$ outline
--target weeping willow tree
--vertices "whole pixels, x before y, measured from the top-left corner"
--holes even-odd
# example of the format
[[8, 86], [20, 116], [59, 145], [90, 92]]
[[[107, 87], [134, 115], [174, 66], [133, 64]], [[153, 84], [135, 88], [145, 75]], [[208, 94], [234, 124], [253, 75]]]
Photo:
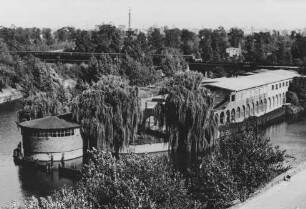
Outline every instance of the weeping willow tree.
[[169, 140], [171, 147], [171, 149], [177, 152], [186, 152], [196, 154], [201, 153], [214, 145], [215, 140], [217, 133], [217, 124], [214, 119], [213, 106], [213, 98], [209, 91], [200, 86], [203, 77], [202, 74], [191, 72], [178, 75], [171, 81], [170, 85], [168, 85], [161, 91], [168, 93], [168, 96], [165, 103], [162, 108], [158, 108], [160, 116], [158, 118], [162, 126], [165, 121], [167, 131], [169, 135]]
[[[63, 114], [69, 112], [68, 101], [67, 95], [66, 94], [62, 95], [59, 92], [63, 90], [59, 90], [53, 93], [40, 92], [31, 94], [27, 97], [23, 99], [21, 103], [21, 107], [18, 112], [17, 114], [17, 118], [18, 122], [22, 122], [28, 120], [45, 117], [46, 116]], [[65, 101], [62, 97], [66, 97]]]
[[86, 148], [96, 147], [100, 150], [110, 150], [118, 153], [120, 149], [128, 146], [130, 142], [134, 140], [138, 126], [141, 120], [140, 100], [138, 96], [138, 88], [129, 86], [128, 82], [119, 77], [109, 75], [111, 76], [102, 76], [98, 82], [89, 89], [84, 91], [73, 100], [71, 109], [72, 111], [73, 117], [78, 123], [82, 124], [82, 132], [85, 143]]

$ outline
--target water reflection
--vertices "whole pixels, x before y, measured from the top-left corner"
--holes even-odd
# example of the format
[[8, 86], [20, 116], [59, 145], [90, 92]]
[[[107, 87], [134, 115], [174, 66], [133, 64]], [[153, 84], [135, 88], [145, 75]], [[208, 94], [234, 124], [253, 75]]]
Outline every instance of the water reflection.
[[19, 167], [18, 171], [19, 181], [20, 182], [23, 195], [23, 198], [29, 197], [34, 195], [37, 196], [46, 196], [51, 194], [55, 189], [59, 189], [60, 188], [64, 185], [74, 185], [74, 183], [76, 183], [69, 179], [60, 177], [57, 171], [50, 172], [48, 173], [27, 167]]
[[[20, 132], [17, 127], [16, 122], [16, 114], [18, 109], [19, 101], [8, 103], [0, 105], [0, 208], [5, 205], [9, 204], [13, 201], [21, 202], [26, 198], [33, 195], [40, 196], [50, 195], [54, 189], [58, 189], [65, 185], [75, 185], [75, 181], [65, 178], [60, 178], [57, 172], [47, 174], [47, 173], [40, 171], [36, 171], [32, 169], [15, 166], [12, 155], [14, 150], [19, 142], [22, 140]], [[75, 163], [67, 162], [66, 166], [71, 166]]]
[[270, 138], [272, 144], [279, 147], [284, 150], [287, 150], [287, 154], [292, 157], [287, 159], [287, 160], [292, 166], [296, 166], [302, 162], [306, 160], [306, 118], [304, 117], [297, 120], [289, 121], [284, 121], [273, 124], [263, 129], [262, 132], [265, 136]]

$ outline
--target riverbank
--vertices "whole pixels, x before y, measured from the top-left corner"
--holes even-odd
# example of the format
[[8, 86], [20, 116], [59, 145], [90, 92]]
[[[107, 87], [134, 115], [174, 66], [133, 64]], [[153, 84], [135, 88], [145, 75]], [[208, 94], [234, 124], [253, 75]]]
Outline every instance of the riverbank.
[[0, 104], [7, 103], [5, 102], [10, 102], [15, 100], [23, 98], [22, 97], [22, 93], [15, 89], [8, 87], [10, 88], [2, 89], [2, 92], [0, 92]]
[[[304, 191], [303, 195], [306, 196], [306, 191], [299, 188], [299, 185], [305, 185], [304, 181], [299, 177], [301, 174], [306, 176], [306, 144], [304, 128], [306, 125], [306, 121], [305, 117], [301, 117], [294, 120], [279, 121], [266, 127], [261, 133], [262, 134], [270, 139], [273, 146], [279, 146], [281, 150], [286, 150], [287, 156], [285, 160], [285, 166], [290, 166], [291, 168], [287, 171], [277, 176], [264, 186], [258, 190], [249, 198], [246, 201], [233, 206], [228, 209], [245, 209], [270, 208], [281, 209], [290, 208], [295, 209], [297, 205], [301, 208], [306, 208], [304, 204], [298, 204], [294, 205], [289, 202], [292, 201], [300, 201], [299, 197], [300, 193]], [[283, 180], [288, 174], [291, 178], [290, 182]], [[299, 179], [297, 183], [294, 183], [295, 186], [290, 186], [292, 180]], [[291, 188], [290, 192], [286, 187], [287, 186]], [[278, 201], [280, 197], [282, 201]], [[285, 207], [290, 206], [292, 207]]]

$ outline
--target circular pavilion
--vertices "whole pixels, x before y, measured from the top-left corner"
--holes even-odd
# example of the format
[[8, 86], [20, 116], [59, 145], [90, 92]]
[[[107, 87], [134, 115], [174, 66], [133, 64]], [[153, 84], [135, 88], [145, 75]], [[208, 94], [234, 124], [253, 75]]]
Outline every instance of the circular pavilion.
[[56, 116], [48, 116], [46, 117], [32, 120], [20, 123], [22, 137], [23, 143], [24, 157], [27, 159], [31, 159], [41, 161], [59, 161], [75, 159], [83, 156], [83, 141], [80, 132], [80, 125], [70, 122]]

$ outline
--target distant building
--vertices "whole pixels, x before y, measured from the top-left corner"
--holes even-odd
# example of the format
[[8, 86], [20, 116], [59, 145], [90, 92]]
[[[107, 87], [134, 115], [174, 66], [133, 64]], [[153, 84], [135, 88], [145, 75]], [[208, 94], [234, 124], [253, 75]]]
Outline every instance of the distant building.
[[260, 70], [257, 74], [253, 74], [245, 76], [226, 78], [208, 79], [203, 81], [202, 85], [208, 88], [216, 95], [214, 107], [215, 109], [215, 116], [219, 124], [223, 124], [231, 122], [240, 122], [242, 121], [250, 116], [260, 116], [279, 108], [286, 102], [286, 94], [290, 83], [294, 77], [299, 76], [299, 74], [293, 71], [281, 70], [274, 70], [270, 71], [264, 70]]
[[233, 58], [231, 57], [238, 57], [242, 56], [242, 52], [241, 48], [237, 48], [231, 47], [229, 48], [228, 49], [227, 47], [226, 52], [229, 56], [229, 57]]
[[21, 131], [22, 135], [24, 155], [25, 159], [30, 159], [42, 161], [49, 161], [51, 160], [56, 161], [69, 160], [81, 157], [83, 156], [83, 141], [80, 132], [80, 125], [73, 123], [59, 117], [55, 116], [48, 116], [46, 117], [32, 120], [20, 123]]

